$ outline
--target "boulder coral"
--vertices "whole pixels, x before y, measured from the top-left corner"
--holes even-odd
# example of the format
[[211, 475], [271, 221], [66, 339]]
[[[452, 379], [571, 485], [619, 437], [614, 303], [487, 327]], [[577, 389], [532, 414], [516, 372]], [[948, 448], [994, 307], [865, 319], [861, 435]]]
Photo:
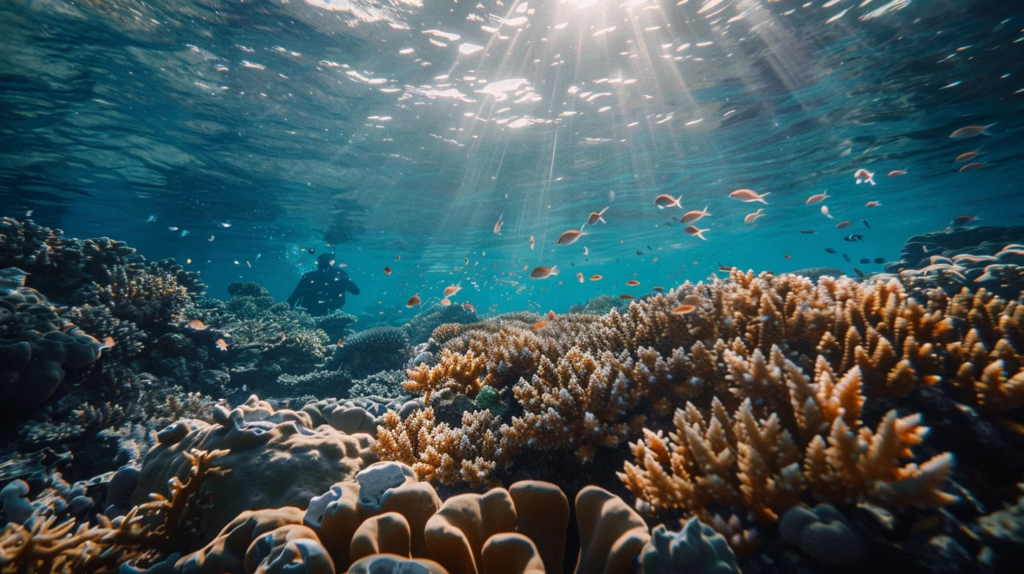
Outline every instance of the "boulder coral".
[[11, 292], [0, 294], [0, 413], [10, 416], [35, 409], [50, 399], [69, 373], [82, 370], [95, 363], [106, 346], [68, 321], [62, 320], [41, 294], [33, 289], [23, 287]]

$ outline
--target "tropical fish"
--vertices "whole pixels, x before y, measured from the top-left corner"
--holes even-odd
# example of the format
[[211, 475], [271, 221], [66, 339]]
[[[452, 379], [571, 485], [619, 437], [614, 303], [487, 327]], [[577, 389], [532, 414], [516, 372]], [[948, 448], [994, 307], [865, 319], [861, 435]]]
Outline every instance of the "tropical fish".
[[874, 173], [869, 172], [862, 168], [857, 170], [854, 175], [856, 182], [856, 184], [865, 183], [865, 182], [870, 183], [872, 186], [877, 185], [873, 179]]
[[207, 329], [207, 326], [200, 320], [192, 320], [187, 323], [188, 327], [194, 330], [198, 330], [199, 331]]
[[866, 228], [870, 229], [871, 227], [866, 219], [865, 219], [861, 221]]
[[465, 302], [464, 302], [462, 306], [464, 310], [470, 313], [474, 313], [476, 312], [475, 308], [472, 304], [467, 301]]
[[553, 310], [549, 310], [546, 315], [546, 316], [549, 320], [553, 320], [554, 319], [556, 315], [554, 311]]
[[587, 234], [579, 230], [572, 229], [574, 230], [568, 230], [562, 233], [558, 239], [557, 242], [558, 245], [569, 245], [575, 242], [582, 236]]
[[171, 226], [167, 228], [170, 231], [178, 231], [179, 229], [179, 228], [175, 226]]
[[583, 283], [584, 281], [584, 277], [582, 273], [582, 272], [578, 273], [577, 272], [577, 277], [580, 283]]
[[606, 207], [599, 212], [593, 212], [588, 216], [587, 225], [594, 225], [599, 222], [603, 223], [607, 223], [603, 218], [603, 213], [606, 212], [609, 207]]
[[464, 265], [468, 265], [469, 263], [469, 259], [470, 258], [466, 257], [464, 259]]
[[815, 230], [805, 229], [801, 229], [799, 230], [801, 234], [816, 234], [816, 232]]
[[344, 338], [339, 338], [336, 344], [338, 347], [342, 347], [344, 344]]
[[451, 296], [455, 294], [461, 290], [461, 286], [454, 285], [453, 286], [449, 286], [444, 289], [444, 295], [446, 298]]
[[811, 205], [819, 203], [832, 196], [822, 193], [813, 195], [806, 200], [806, 205]]
[[589, 277], [590, 281], [598, 281], [604, 278], [603, 277], [603, 276], [596, 274]]
[[446, 306], [446, 307], [451, 305], [451, 301], [446, 297], [440, 301], [441, 306]]
[[837, 229], [841, 229], [849, 227], [852, 223], [852, 222], [844, 220], [836, 224], [835, 228]]
[[391, 275], [392, 273], [392, 272], [391, 268], [386, 266], [383, 271], [384, 271], [385, 275]]
[[417, 295], [413, 295], [415, 296], [410, 297], [406, 304], [407, 307], [410, 308], [416, 306], [421, 305], [421, 298]]
[[844, 241], [851, 242], [855, 242], [863, 240], [863, 236], [859, 234], [853, 234], [844, 238]]
[[977, 216], [967, 215], [961, 215], [963, 216], [958, 216], [952, 219], [951, 222], [954, 226], [961, 226], [966, 224], [981, 219]]
[[499, 215], [499, 218], [495, 224], [493, 228], [494, 235], [495, 234], [500, 234], [501, 229], [503, 225], [503, 213]]
[[866, 276], [865, 275], [862, 271], [855, 267], [854, 266], [853, 270], [859, 278], [863, 278]]
[[977, 125], [968, 126], [955, 130], [949, 137], [953, 139], [965, 139], [984, 134], [985, 135], [992, 135], [986, 130], [996, 124], [995, 123], [984, 126], [975, 126]]
[[757, 211], [746, 215], [744, 219], [744, 224], [751, 224], [755, 222], [759, 218], [764, 216], [763, 212], [763, 208], [759, 208]]
[[585, 245], [584, 248], [584, 256], [588, 256], [589, 255], [589, 251], [587, 247]]
[[697, 308], [694, 305], [682, 304], [673, 309], [672, 313], [681, 315], [686, 314], [693, 312]]
[[955, 160], [955, 162], [960, 162], [968, 160], [978, 156], [980, 152], [967, 152], [958, 156]]
[[631, 295], [625, 294], [619, 296], [620, 299], [633, 299], [635, 298]]
[[791, 255], [787, 254], [783, 256], [785, 257], [783, 258], [787, 259], [791, 259], [792, 257]]
[[836, 254], [837, 252], [837, 251], [831, 248], [825, 248], [825, 251], [830, 254]]
[[401, 259], [401, 255], [396, 255], [395, 257], [395, 261], [399, 261]]
[[554, 276], [558, 275], [558, 269], [556, 265], [551, 268], [540, 266], [534, 268], [531, 272], [530, 277], [534, 279], [545, 279], [550, 276]]
[[532, 331], [536, 331], [542, 328], [550, 323], [550, 321], [545, 320], [541, 320], [536, 322], [532, 325]]
[[116, 342], [111, 336], [107, 336], [104, 340], [104, 345], [108, 348], [113, 348], [116, 344]]
[[534, 236], [531, 235], [529, 242], [531, 251], [532, 250], [534, 250], [535, 244], [535, 240]]
[[882, 205], [880, 202], [876, 201], [870, 201], [866, 203], [865, 207], [868, 208], [880, 207]]
[[220, 338], [215, 341], [215, 346], [222, 351], [227, 351], [228, 349], [228, 345], [224, 339]]
[[729, 197], [744, 202], [760, 202], [767, 205], [767, 203], [764, 198], [771, 193], [767, 192], [759, 195], [754, 191], [747, 189], [741, 189], [730, 193]]
[[893, 170], [888, 173], [888, 177], [894, 177], [904, 175], [907, 173], [905, 170]]
[[673, 198], [672, 196], [665, 194], [661, 194], [655, 198], [654, 203], [661, 209], [668, 207], [677, 207], [681, 208], [680, 202], [682, 195], [677, 198]]
[[874, 259], [874, 263], [877, 264], [881, 264], [885, 263], [885, 259], [881, 257], [878, 257]]
[[150, 215], [147, 219], [147, 223], [155, 222], [157, 220], [157, 216], [155, 215]]
[[660, 286], [654, 286], [653, 285], [652, 290], [658, 292], [663, 292], [664, 290], [664, 288]]
[[681, 223], [691, 223], [699, 220], [704, 217], [713, 215], [707, 211], [707, 205], [702, 211], [696, 211], [696, 210], [687, 212], [680, 220]]
[[827, 205], [822, 205], [821, 209], [821, 213], [826, 217], [829, 219], [833, 219], [833, 216], [829, 213], [829, 209]]
[[689, 225], [683, 230], [688, 234], [692, 236], [696, 236], [703, 240], [707, 240], [706, 239], [703, 234], [705, 232], [710, 230], [708, 229], [699, 229], [695, 226]]
[[636, 280], [628, 280], [626, 283], [627, 286], [636, 286], [640, 285], [640, 282]]
[[866, 258], [861, 258], [860, 261], [861, 264], [870, 264], [870, 259]]
[[959, 169], [958, 172], [972, 171], [977, 170], [982, 168], [986, 164], [978, 163], [974, 163], [970, 163], [966, 164]]

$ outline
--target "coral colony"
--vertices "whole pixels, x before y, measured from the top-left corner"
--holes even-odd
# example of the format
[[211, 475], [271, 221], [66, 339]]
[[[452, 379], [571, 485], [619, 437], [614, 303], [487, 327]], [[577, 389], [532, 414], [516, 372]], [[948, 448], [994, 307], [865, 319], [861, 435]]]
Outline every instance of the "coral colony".
[[405, 325], [365, 328], [344, 312], [316, 318], [277, 302], [256, 283], [232, 283], [226, 302], [207, 297], [201, 280], [171, 260], [151, 263], [125, 244], [105, 238], [77, 240], [25, 220], [0, 223], [0, 407], [5, 453], [0, 459], [0, 572], [366, 573], [713, 572], [829, 572], [839, 569], [1005, 571], [1018, 564], [1024, 547], [1018, 483], [1024, 475], [1024, 313], [1021, 233], [1013, 228], [973, 228], [912, 238], [888, 272], [857, 280], [821, 268], [802, 275], [743, 272], [626, 300], [599, 298], [559, 316], [516, 313], [485, 317], [459, 305], [427, 307]]

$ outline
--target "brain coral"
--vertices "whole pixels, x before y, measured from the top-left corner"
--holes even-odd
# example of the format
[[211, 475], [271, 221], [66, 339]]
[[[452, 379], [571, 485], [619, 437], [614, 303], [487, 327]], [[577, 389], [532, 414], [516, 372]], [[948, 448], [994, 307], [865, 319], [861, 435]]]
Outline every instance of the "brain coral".
[[408, 337], [403, 329], [396, 327], [381, 326], [359, 332], [345, 340], [343, 345], [335, 352], [334, 364], [346, 370], [355, 378], [360, 378], [383, 371], [402, 368], [410, 350]]
[[188, 474], [190, 466], [186, 453], [194, 449], [227, 450], [217, 464], [230, 473], [226, 476], [211, 480], [206, 487], [213, 504], [209, 517], [209, 538], [243, 511], [290, 506], [305, 508], [312, 497], [325, 491], [337, 481], [353, 477], [361, 468], [375, 459], [369, 448], [374, 438], [365, 434], [347, 435], [326, 424], [313, 429], [308, 413], [274, 409], [254, 396], [246, 403], [231, 411], [219, 406], [214, 415], [217, 424], [209, 425], [197, 422], [179, 422], [158, 434], [159, 443], [144, 459], [139, 484], [132, 497], [133, 504], [143, 503], [151, 492], [166, 494], [168, 481], [175, 477], [182, 478]]
[[75, 326], [62, 320], [37, 291], [27, 288], [21, 288], [0, 296], [0, 412], [16, 413], [15, 409], [35, 409], [51, 397], [65, 378], [67, 372], [82, 369], [96, 363], [104, 345]]

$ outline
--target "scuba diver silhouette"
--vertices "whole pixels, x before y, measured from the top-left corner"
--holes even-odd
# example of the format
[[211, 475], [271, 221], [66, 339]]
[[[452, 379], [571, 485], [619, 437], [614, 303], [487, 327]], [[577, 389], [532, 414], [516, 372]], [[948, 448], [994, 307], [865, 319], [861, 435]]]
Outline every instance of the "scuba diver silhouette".
[[346, 292], [356, 295], [360, 293], [359, 287], [352, 281], [344, 270], [334, 267], [334, 257], [330, 254], [321, 254], [317, 260], [317, 270], [309, 272], [303, 275], [292, 294], [288, 299], [288, 304], [294, 308], [303, 307], [311, 316], [321, 316], [342, 308], [346, 302]]

